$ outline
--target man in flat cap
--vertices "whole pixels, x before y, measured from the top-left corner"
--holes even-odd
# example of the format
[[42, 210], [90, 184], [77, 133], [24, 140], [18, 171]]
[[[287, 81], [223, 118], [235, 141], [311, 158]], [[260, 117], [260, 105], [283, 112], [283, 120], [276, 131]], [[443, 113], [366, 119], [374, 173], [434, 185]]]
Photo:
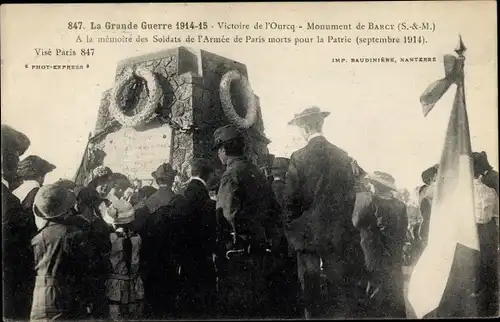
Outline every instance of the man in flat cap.
[[351, 262], [361, 253], [358, 234], [352, 225], [351, 218], [356, 196], [356, 174], [353, 166], [355, 162], [345, 151], [327, 141], [322, 132], [324, 120], [330, 113], [322, 111], [317, 107], [313, 106], [296, 115], [288, 124], [298, 126], [307, 142], [306, 146], [292, 154], [286, 178], [284, 210], [285, 230], [288, 241], [297, 253], [299, 278], [302, 288], [306, 318], [318, 318], [324, 314], [320, 304], [321, 298], [321, 263], [327, 279], [327, 310], [335, 313], [328, 314], [329, 318], [353, 317], [355, 300], [351, 298], [356, 280], [355, 273], [362, 268], [362, 264]]
[[[273, 196], [272, 189], [264, 173], [245, 156], [245, 139], [239, 129], [232, 125], [226, 125], [214, 131], [214, 147], [220, 160], [226, 169], [221, 178], [216, 204], [219, 227], [218, 237], [220, 244], [226, 244], [224, 251], [217, 256], [217, 269], [219, 273], [219, 281], [218, 288], [220, 304], [218, 311], [225, 316], [244, 318], [266, 317], [269, 311], [269, 303], [268, 285], [266, 279], [268, 272], [264, 265], [265, 259], [269, 258], [270, 241], [279, 242], [279, 207]], [[247, 266], [247, 270], [242, 270], [243, 266]]]
[[31, 307], [31, 298], [34, 285], [33, 263], [33, 255], [31, 247], [31, 239], [36, 233], [36, 227], [31, 216], [23, 211], [20, 201], [11, 191], [10, 186], [15, 179], [20, 156], [26, 152], [30, 145], [30, 141], [27, 136], [7, 125], [1, 124], [2, 191], [2, 227], [3, 247], [2, 251], [3, 269], [3, 315], [4, 319], [23, 320], [28, 320]]

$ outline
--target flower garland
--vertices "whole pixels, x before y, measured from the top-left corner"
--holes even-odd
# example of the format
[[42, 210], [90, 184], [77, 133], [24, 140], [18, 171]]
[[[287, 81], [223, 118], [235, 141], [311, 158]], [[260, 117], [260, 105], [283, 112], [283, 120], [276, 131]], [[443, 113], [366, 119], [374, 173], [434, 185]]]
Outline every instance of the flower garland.
[[[223, 111], [230, 121], [238, 127], [244, 129], [250, 128], [255, 122], [257, 115], [257, 108], [256, 99], [254, 94], [246, 77], [241, 75], [237, 70], [233, 70], [224, 74], [221, 80], [220, 87], [220, 95]], [[236, 80], [241, 81], [243, 88], [243, 95], [247, 111], [246, 115], [244, 118], [238, 115], [233, 105], [231, 100], [230, 87], [231, 83]]]
[[[112, 117], [125, 127], [135, 127], [149, 122], [157, 116], [154, 113], [159, 103], [162, 96], [162, 91], [157, 79], [153, 73], [143, 67], [136, 67], [136, 69], [129, 68], [125, 69], [120, 79], [114, 87], [111, 93], [111, 98], [109, 107], [109, 111]], [[134, 77], [134, 75], [145, 80], [147, 84], [148, 100], [144, 108], [138, 113], [132, 116], [128, 116], [123, 113], [121, 106], [121, 97], [126, 85], [132, 81]]]

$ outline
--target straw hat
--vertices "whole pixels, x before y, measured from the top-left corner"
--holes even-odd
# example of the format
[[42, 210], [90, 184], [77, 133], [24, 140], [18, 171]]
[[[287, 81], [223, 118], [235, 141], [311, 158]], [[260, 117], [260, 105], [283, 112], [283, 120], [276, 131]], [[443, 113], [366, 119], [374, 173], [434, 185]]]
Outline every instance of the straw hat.
[[75, 206], [76, 202], [76, 196], [66, 188], [56, 184], [51, 184], [40, 187], [34, 199], [33, 210], [34, 214], [39, 217], [45, 219], [52, 219], [60, 217], [68, 213], [69, 210]]
[[135, 220], [135, 213], [132, 204], [122, 199], [115, 199], [112, 203], [107, 209], [103, 217], [104, 220], [108, 223], [117, 225], [122, 224], [126, 224], [130, 223]]
[[379, 171], [376, 171], [372, 174], [367, 176], [369, 180], [375, 183], [381, 184], [393, 190], [397, 190], [397, 188], [395, 184], [395, 180], [393, 176], [387, 173]]
[[297, 125], [299, 120], [303, 119], [304, 118], [314, 116], [318, 116], [324, 119], [330, 115], [330, 112], [325, 111], [321, 111], [319, 107], [315, 106], [306, 109], [300, 113], [294, 115], [293, 119], [287, 123], [289, 124], [287, 125]]

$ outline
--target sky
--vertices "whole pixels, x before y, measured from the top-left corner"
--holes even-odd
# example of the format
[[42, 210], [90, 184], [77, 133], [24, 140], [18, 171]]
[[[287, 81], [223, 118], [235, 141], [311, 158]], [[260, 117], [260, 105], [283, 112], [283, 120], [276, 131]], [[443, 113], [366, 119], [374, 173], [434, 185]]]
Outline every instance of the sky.
[[[33, 143], [25, 155], [36, 154], [54, 163], [58, 167], [45, 178], [47, 183], [63, 178], [72, 178], [80, 162], [89, 132], [93, 131], [102, 92], [112, 87], [117, 63], [122, 59], [185, 45], [196, 51], [202, 49], [246, 64], [252, 89], [260, 99], [266, 134], [272, 141], [268, 148], [275, 156], [288, 156], [306, 143], [299, 141], [297, 128], [286, 125], [293, 115], [313, 105], [331, 113], [325, 121], [324, 134], [329, 141], [345, 150], [367, 171], [387, 171], [394, 176], [398, 187], [412, 189], [421, 184], [420, 173], [439, 161], [455, 90], [454, 85], [425, 118], [418, 98], [428, 85], [444, 76], [442, 55], [453, 54], [460, 33], [466, 46], [465, 90], [473, 150], [486, 151], [492, 166], [498, 164], [496, 4], [491, 1], [457, 2], [447, 1], [442, 3], [434, 2], [363, 3], [273, 4], [234, 4], [106, 5], [14, 5], [2, 6], [1, 46], [2, 50], [2, 123], [8, 124], [28, 135]], [[233, 44], [188, 43], [76, 44], [76, 36], [92, 33], [88, 31], [67, 30], [67, 21], [102, 22], [107, 21], [164, 23], [184, 20], [207, 21], [214, 26], [220, 21], [249, 23], [274, 21], [285, 24], [305, 24], [312, 21], [318, 24], [397, 23], [403, 21], [431, 22], [436, 25], [435, 31], [409, 35], [425, 35], [427, 44], [374, 44], [370, 45], [344, 44], [275, 44], [247, 43]], [[331, 31], [248, 31], [222, 31], [214, 29], [205, 34], [209, 36], [259, 35], [266, 37], [367, 36], [407, 35], [394, 31], [347, 31], [343, 33]], [[353, 64], [331, 63], [334, 57], [388, 57], [438, 57], [435, 63]], [[51, 48], [76, 49], [95, 48], [94, 57], [36, 57], [35, 48]], [[34, 71], [24, 66], [39, 63], [66, 63], [89, 64], [90, 68], [83, 71]], [[150, 37], [155, 34], [179, 36], [184, 40], [187, 31], [94, 31], [94, 36], [130, 34], [135, 38], [138, 34]]]

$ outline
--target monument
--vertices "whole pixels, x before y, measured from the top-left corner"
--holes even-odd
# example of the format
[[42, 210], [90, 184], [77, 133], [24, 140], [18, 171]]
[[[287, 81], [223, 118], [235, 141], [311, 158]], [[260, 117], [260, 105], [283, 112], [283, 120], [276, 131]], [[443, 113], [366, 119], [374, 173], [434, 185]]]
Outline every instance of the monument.
[[107, 165], [115, 172], [120, 172], [132, 179], [152, 181], [151, 174], [162, 162], [170, 162], [179, 173], [177, 184], [182, 184], [189, 177], [189, 162], [192, 158], [203, 157], [212, 159], [218, 168], [222, 168], [215, 151], [211, 149], [213, 132], [220, 126], [233, 123], [241, 129], [245, 137], [248, 155], [254, 163], [263, 168], [268, 167], [270, 158], [267, 146], [270, 142], [265, 135], [259, 99], [253, 92], [249, 83], [246, 65], [203, 50], [197, 53], [183, 46], [154, 53], [131, 58], [119, 62], [116, 71], [114, 87], [103, 93], [94, 131], [91, 135], [84, 158], [76, 177], [80, 181], [88, 182], [91, 178], [93, 169], [100, 165]]

